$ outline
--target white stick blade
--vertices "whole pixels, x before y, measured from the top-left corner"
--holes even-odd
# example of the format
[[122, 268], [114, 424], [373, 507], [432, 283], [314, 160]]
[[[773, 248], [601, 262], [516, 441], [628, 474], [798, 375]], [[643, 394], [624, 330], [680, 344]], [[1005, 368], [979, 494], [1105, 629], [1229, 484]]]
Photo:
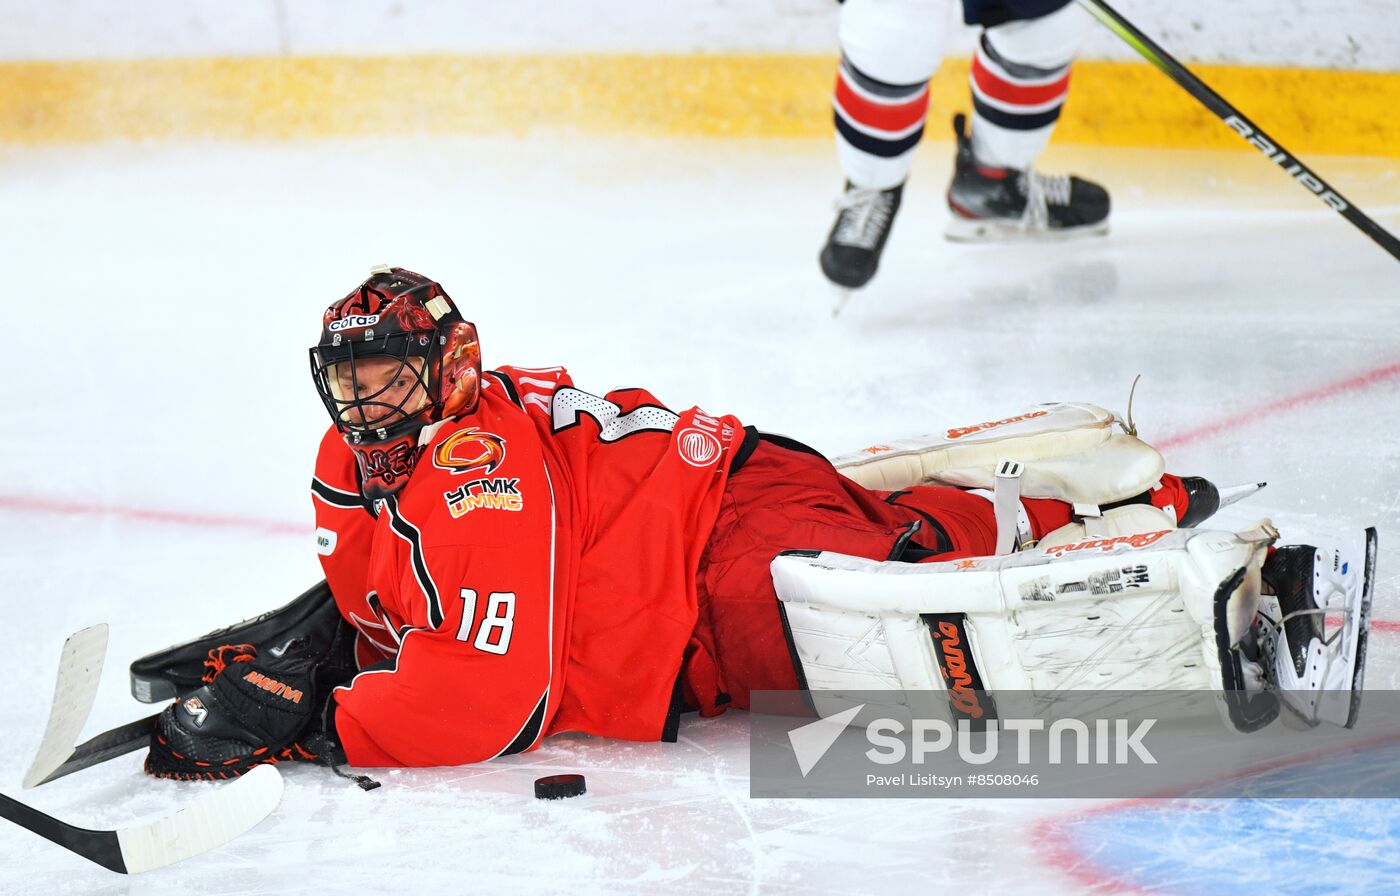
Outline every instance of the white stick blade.
[[108, 642], [108, 625], [99, 624], [76, 632], [66, 640], [61, 659], [49, 719], [38, 751], [22, 782], [24, 788], [33, 788], [67, 760], [90, 714], [95, 698]]
[[284, 787], [282, 777], [274, 766], [265, 764], [256, 767], [232, 782], [218, 787], [181, 811], [145, 824], [118, 830], [117, 837], [128, 874], [135, 874], [169, 865], [216, 848], [246, 833], [274, 811], [281, 799]]

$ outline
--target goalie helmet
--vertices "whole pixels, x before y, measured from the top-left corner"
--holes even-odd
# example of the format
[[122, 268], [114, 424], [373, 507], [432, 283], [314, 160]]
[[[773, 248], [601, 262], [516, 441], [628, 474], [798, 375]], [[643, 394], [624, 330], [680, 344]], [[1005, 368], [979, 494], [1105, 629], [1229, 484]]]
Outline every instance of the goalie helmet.
[[475, 325], [465, 320], [438, 282], [403, 268], [375, 267], [367, 280], [324, 312], [321, 338], [309, 353], [315, 387], [332, 419], [358, 460], [362, 492], [369, 499], [383, 498], [400, 490], [416, 465], [421, 449], [418, 443], [423, 427], [474, 410], [479, 396], [481, 361]]

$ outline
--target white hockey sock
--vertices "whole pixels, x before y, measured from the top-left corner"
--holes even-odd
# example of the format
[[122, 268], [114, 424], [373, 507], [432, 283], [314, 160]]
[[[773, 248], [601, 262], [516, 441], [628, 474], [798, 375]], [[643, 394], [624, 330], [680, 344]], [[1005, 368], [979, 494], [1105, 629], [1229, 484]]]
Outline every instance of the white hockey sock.
[[928, 81], [941, 61], [945, 19], [942, 3], [932, 0], [849, 0], [842, 6], [840, 35], [843, 57], [838, 72], [833, 99], [838, 157], [847, 181], [859, 188], [887, 189], [902, 183], [908, 176], [916, 146], [922, 137], [928, 104]]
[[1072, 60], [1090, 19], [1074, 3], [1052, 14], [1037, 19], [1011, 22], [985, 30], [978, 44], [971, 67], [970, 81], [974, 110], [972, 132], [973, 152], [980, 163], [994, 167], [1029, 168], [1046, 146], [1068, 92]]

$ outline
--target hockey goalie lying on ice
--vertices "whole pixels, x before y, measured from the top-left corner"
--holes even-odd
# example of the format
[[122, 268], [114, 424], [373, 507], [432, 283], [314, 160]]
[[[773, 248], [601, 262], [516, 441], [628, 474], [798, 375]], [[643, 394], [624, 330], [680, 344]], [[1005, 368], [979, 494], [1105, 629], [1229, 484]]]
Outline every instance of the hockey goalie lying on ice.
[[[641, 388], [596, 395], [576, 389], [564, 368], [482, 370], [476, 332], [436, 282], [401, 268], [382, 268], [326, 312], [310, 366], [333, 425], [321, 444], [312, 487], [325, 583], [281, 610], [138, 661], [132, 668], [137, 694], [151, 701], [179, 696], [158, 721], [146, 768], [166, 778], [228, 777], [266, 761], [307, 760], [368, 766], [455, 765], [528, 750], [555, 731], [636, 740], [674, 739], [679, 713], [746, 708], [755, 689], [969, 688], [1043, 691], [1078, 687], [1216, 689], [1259, 695], [1232, 705], [1231, 720], [1244, 731], [1267, 723], [1282, 704], [1309, 722], [1354, 723], [1363, 663], [1375, 534], [1342, 547], [1272, 547], [1278, 533], [1265, 521], [1241, 533], [1196, 528], [1236, 493], [1165, 472], [1161, 456], [1092, 404], [1055, 404], [928, 438], [877, 446], [833, 462], [802, 444], [696, 408], [674, 413]], [[940, 670], [934, 643], [950, 636], [971, 647], [962, 665]]]

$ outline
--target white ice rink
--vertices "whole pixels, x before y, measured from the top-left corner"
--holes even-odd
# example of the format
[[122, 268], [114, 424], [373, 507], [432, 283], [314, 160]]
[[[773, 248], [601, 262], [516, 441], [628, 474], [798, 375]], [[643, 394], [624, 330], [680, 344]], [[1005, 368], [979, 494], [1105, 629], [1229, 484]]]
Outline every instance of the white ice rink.
[[[481, 330], [486, 364], [567, 365], [583, 389], [644, 385], [677, 408], [695, 403], [834, 452], [1005, 414], [1042, 400], [1088, 400], [1122, 411], [1133, 375], [1142, 374], [1133, 416], [1175, 470], [1229, 483], [1268, 479], [1269, 489], [1217, 519], [1240, 527], [1266, 514], [1294, 542], [1377, 524], [1382, 542], [1369, 687], [1400, 687], [1400, 266], [1253, 153], [1053, 150], [1045, 167], [1094, 175], [1114, 192], [1113, 234], [1099, 241], [1045, 246], [958, 247], [940, 239], [951, 146], [924, 146], [879, 278], [833, 317], [834, 298], [815, 265], [840, 177], [825, 143], [600, 141], [543, 135], [534, 139], [0, 149], [0, 249], [7, 311], [0, 370], [8, 401], [0, 453], [0, 543], [5, 669], [0, 679], [1, 789], [78, 826], [113, 826], [188, 801], [205, 786], [148, 779], [134, 754], [20, 795], [19, 780], [42, 732], [62, 638], [81, 626], [109, 621], [112, 647], [88, 735], [152, 711], [127, 696], [126, 663], [141, 654], [282, 604], [318, 578], [307, 487], [315, 446], [327, 423], [306, 368], [320, 313], [382, 260], [437, 277]], [[737, 712], [710, 722], [688, 719], [675, 746], [557, 737], [535, 752], [473, 768], [374, 772], [385, 786], [367, 794], [315, 767], [283, 766], [287, 796], [272, 818], [220, 851], [138, 878], [120, 878], [9, 825], [0, 826], [0, 893], [262, 894], [588, 892], [657, 893], [1010, 893], [1387, 892], [1400, 877], [1400, 807], [1384, 801], [1173, 804], [923, 800], [767, 801], [748, 798], [746, 718]], [[1318, 170], [1390, 228], [1400, 227], [1400, 164], [1372, 159], [1320, 158]], [[531, 798], [532, 779], [558, 770], [587, 773], [587, 797], [550, 805]]]

